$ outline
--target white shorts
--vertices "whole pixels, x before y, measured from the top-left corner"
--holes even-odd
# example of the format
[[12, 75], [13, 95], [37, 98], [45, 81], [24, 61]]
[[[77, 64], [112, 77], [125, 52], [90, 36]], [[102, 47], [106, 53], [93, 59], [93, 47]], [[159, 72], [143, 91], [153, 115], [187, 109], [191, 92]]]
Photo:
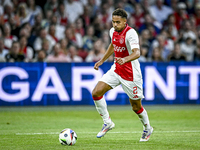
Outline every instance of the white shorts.
[[130, 99], [134, 100], [143, 99], [144, 97], [143, 93], [143, 89], [142, 85], [143, 83], [142, 79], [141, 79], [137, 81], [131, 81], [125, 80], [118, 75], [118, 74], [114, 72], [115, 66], [113, 65], [110, 70], [107, 70], [109, 71], [102, 76], [102, 77], [99, 81], [105, 82], [106, 83], [112, 87], [113, 88], [114, 88], [119, 85], [121, 84], [124, 91], [128, 96]]

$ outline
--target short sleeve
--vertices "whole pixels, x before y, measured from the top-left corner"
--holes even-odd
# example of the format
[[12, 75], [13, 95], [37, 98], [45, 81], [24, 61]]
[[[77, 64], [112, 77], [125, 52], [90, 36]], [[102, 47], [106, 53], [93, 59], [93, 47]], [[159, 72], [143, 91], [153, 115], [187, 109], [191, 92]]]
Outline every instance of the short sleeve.
[[112, 41], [113, 33], [114, 33], [114, 29], [113, 26], [110, 30], [109, 34], [110, 34], [111, 41]]
[[131, 30], [127, 31], [126, 36], [126, 41], [127, 39], [130, 45], [131, 49], [131, 50], [135, 48], [136, 48], [140, 49], [139, 44], [139, 40], [137, 32], [133, 29], [129, 29]]

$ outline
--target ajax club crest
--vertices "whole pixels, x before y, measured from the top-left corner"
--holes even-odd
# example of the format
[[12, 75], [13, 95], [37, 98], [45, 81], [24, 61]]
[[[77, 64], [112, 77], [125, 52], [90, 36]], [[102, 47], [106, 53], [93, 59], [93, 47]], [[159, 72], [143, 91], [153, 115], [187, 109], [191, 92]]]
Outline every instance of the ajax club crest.
[[120, 38], [119, 43], [122, 44], [124, 43], [124, 38]]

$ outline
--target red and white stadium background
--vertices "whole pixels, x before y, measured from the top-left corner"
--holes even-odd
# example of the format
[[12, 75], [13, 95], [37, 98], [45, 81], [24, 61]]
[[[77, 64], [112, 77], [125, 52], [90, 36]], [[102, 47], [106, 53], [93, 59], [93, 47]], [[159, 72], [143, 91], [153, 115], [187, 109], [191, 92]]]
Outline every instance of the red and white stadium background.
[[[49, 105], [94, 105], [91, 95], [92, 90], [104, 73], [111, 67], [112, 63], [104, 63], [97, 72], [93, 69], [94, 63], [0, 63], [0, 106], [11, 106], [40, 105], [44, 106]], [[155, 63], [140, 63], [144, 81], [143, 88], [144, 86], [144, 95], [143, 104], [200, 104], [200, 62], [179, 62], [159, 63], [153, 62]], [[129, 104], [128, 98], [119, 85], [118, 87], [106, 93], [105, 97], [109, 105], [124, 105]]]

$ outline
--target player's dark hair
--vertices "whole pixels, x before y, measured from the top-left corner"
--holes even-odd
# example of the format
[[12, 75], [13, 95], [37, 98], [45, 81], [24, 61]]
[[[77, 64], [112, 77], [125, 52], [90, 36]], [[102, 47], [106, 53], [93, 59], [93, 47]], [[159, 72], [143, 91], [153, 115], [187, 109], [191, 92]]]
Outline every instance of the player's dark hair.
[[112, 14], [112, 16], [116, 15], [117, 16], [121, 16], [123, 18], [127, 19], [127, 15], [128, 16], [125, 10], [124, 10], [120, 8], [116, 9]]

